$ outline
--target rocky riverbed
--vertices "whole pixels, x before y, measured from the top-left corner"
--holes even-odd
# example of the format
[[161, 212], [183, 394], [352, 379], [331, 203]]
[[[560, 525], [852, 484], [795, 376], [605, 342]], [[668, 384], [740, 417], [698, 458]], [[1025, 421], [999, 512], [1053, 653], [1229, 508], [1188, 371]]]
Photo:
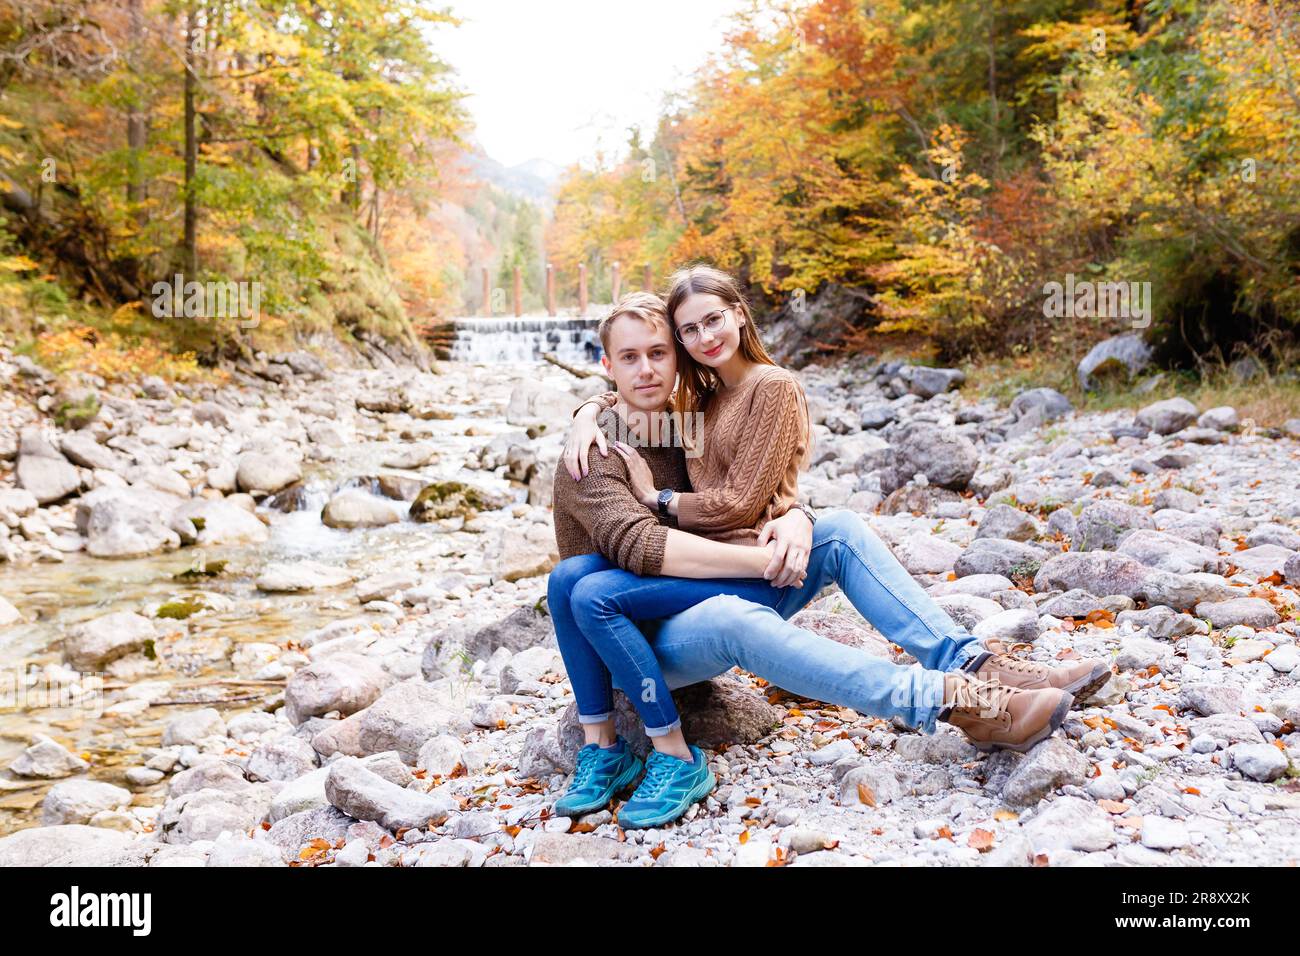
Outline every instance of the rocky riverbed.
[[[550, 481], [571, 406], [603, 385], [546, 365], [328, 368], [306, 353], [267, 357], [222, 385], [96, 386], [98, 402], [68, 401], [47, 371], [0, 349], [0, 674], [0, 864], [340, 866], [655, 865], [1163, 865], [1295, 863], [1300, 842], [1300, 421], [1272, 431], [1177, 399], [1133, 411], [1078, 415], [1061, 394], [1033, 389], [1005, 407], [964, 397], [960, 372], [868, 362], [802, 372], [817, 426], [815, 465], [802, 484], [813, 505], [857, 509], [956, 620], [1036, 661], [1100, 655], [1113, 660], [1114, 677], [1073, 712], [1063, 730], [1028, 754], [981, 755], [948, 728], [933, 736], [784, 692], [738, 672], [678, 692], [688, 737], [708, 747], [720, 788], [680, 823], [656, 832], [622, 831], [608, 811], [575, 822], [549, 815], [581, 739], [543, 599], [554, 546], [549, 509]], [[799, 622], [827, 636], [907, 663], [833, 590], [800, 615]], [[631, 708], [621, 701], [620, 730], [644, 749]]]

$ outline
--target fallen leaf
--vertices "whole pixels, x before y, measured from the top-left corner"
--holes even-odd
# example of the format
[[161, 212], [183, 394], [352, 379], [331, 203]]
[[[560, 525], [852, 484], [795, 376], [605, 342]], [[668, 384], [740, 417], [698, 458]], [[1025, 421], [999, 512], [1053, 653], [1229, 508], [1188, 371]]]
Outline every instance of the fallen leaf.
[[987, 852], [993, 847], [995, 840], [995, 835], [993, 831], [980, 828], [976, 828], [970, 835], [968, 842], [968, 846], [982, 853]]
[[1122, 814], [1128, 809], [1128, 805], [1124, 802], [1105, 799], [1101, 799], [1097, 801], [1100, 807], [1110, 813], [1117, 814]]
[[876, 796], [871, 788], [866, 783], [860, 782], [857, 785], [857, 793], [860, 803], [864, 804], [872, 808], [877, 808], [877, 803]]
[[994, 812], [994, 819], [1003, 822], [1010, 821], [1018, 819], [1018, 813], [1007, 809], [1000, 809]]

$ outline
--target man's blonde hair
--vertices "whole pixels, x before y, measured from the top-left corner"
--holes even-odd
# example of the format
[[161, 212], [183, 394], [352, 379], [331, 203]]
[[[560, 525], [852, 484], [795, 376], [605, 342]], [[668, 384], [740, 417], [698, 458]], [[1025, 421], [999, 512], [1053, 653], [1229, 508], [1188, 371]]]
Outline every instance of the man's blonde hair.
[[600, 321], [597, 328], [597, 333], [604, 351], [608, 355], [610, 329], [614, 321], [623, 316], [632, 316], [656, 328], [670, 330], [665, 302], [658, 294], [646, 291], [636, 291], [622, 296], [611, 312]]

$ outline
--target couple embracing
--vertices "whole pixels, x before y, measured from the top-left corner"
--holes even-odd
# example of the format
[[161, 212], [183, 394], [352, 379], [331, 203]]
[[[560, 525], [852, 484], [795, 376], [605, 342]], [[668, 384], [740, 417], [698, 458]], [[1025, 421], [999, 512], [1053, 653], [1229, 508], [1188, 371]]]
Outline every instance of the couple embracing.
[[[554, 521], [561, 562], [549, 576], [548, 602], [585, 737], [571, 782], [554, 806], [556, 814], [576, 816], [604, 808], [620, 791], [637, 784], [617, 819], [623, 828], [650, 828], [677, 820], [717, 784], [702, 751], [684, 738], [670, 689], [709, 679], [738, 666], [794, 694], [902, 722], [929, 734], [941, 720], [959, 729], [981, 750], [1027, 750], [1059, 728], [1078, 693], [1091, 692], [1111, 673], [1104, 660], [1084, 660], [1053, 667], [1006, 656], [994, 641], [985, 646], [946, 615], [854, 511], [817, 513], [799, 501], [798, 475], [810, 458], [812, 434], [804, 393], [795, 377], [775, 364], [760, 341], [746, 301], [733, 278], [711, 267], [695, 266], [673, 275], [666, 300], [646, 291], [624, 296], [599, 326], [604, 368], [618, 389], [580, 406], [555, 480]], [[869, 623], [917, 659], [907, 667], [799, 628], [788, 619], [834, 583]], [[623, 690], [637, 710], [653, 747], [643, 765], [614, 727], [613, 687]]]

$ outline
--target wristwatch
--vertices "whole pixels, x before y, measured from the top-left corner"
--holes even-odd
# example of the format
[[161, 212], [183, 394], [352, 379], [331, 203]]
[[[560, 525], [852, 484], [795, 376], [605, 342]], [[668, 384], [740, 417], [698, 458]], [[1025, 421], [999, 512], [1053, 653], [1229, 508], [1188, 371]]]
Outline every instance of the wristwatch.
[[811, 506], [797, 501], [794, 506], [805, 513], [812, 525], [815, 526], [817, 519], [816, 513]]
[[669, 517], [668, 507], [676, 492], [671, 489], [665, 489], [660, 491], [657, 497], [659, 515], [662, 517]]

